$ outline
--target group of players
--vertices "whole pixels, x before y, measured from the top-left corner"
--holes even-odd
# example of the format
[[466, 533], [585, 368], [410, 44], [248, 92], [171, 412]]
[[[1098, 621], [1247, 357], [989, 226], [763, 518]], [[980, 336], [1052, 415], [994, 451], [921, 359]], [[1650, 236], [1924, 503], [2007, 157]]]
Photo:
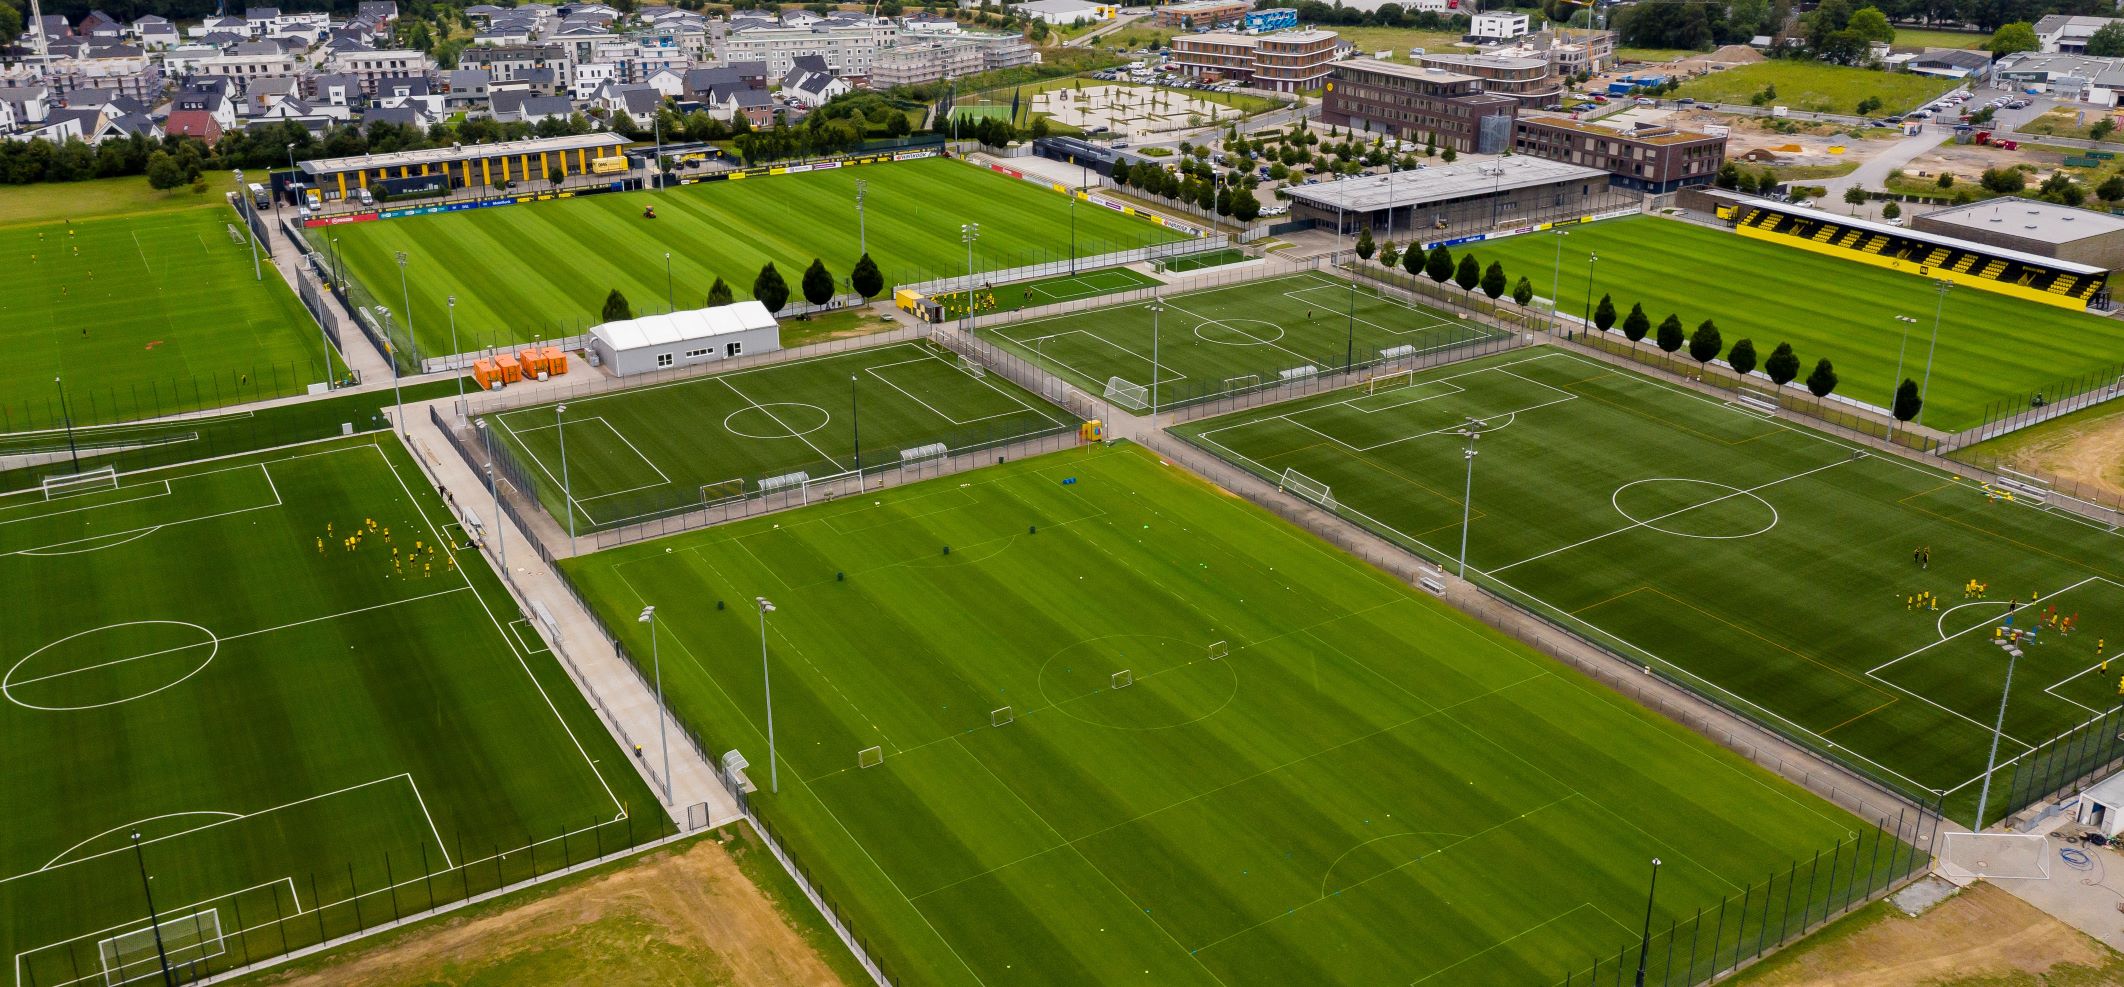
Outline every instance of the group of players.
[[395, 574], [403, 578], [427, 578], [432, 576], [437, 562], [447, 572], [455, 569], [455, 554], [442, 552], [438, 561], [438, 544], [431, 540], [415, 539], [410, 550], [401, 551], [401, 547], [392, 542], [391, 530], [388, 525], [381, 525], [372, 518], [364, 518], [361, 524], [353, 526], [350, 534], [340, 535], [332, 522], [328, 522], [325, 534], [316, 538], [316, 549], [321, 555], [326, 552], [327, 539], [336, 540], [344, 552], [358, 552], [366, 540], [375, 539], [390, 547], [389, 552]]

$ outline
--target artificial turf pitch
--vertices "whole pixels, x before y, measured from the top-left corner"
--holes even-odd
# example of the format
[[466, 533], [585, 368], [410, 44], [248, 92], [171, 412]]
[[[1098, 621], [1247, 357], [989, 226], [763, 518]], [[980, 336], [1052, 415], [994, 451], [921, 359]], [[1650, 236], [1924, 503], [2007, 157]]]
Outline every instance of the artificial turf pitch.
[[1590, 302], [1610, 294], [1620, 319], [1638, 302], [1655, 326], [1671, 312], [1690, 330], [1706, 319], [1715, 321], [1727, 346], [1748, 337], [1765, 357], [1781, 342], [1790, 342], [1802, 361], [1802, 378], [1822, 356], [1831, 360], [1842, 381], [1835, 393], [1884, 408], [1901, 378], [1924, 381], [1934, 315], [1940, 313], [1938, 340], [1921, 424], [1951, 431], [1977, 426], [1993, 402], [2024, 402], [2040, 389], [2115, 364], [2124, 352], [2124, 323], [1964, 286], [1953, 287], [1942, 301], [1933, 280], [1740, 237], [1734, 233], [1653, 217], [1632, 217], [1570, 227], [1558, 269], [1558, 243], [1552, 234], [1512, 237], [1471, 248], [1481, 265], [1500, 260], [1509, 276], [1527, 275], [1541, 293], [1557, 292], [1565, 315], [1585, 318], [1591, 268]]
[[761, 480], [802, 472], [815, 480], [854, 471], [898, 469], [906, 451], [941, 443], [956, 452], [977, 446], [1004, 444], [1075, 427], [1067, 416], [1012, 384], [961, 362], [957, 356], [930, 343], [911, 341], [569, 400], [563, 417], [549, 403], [488, 416], [499, 438], [520, 456], [544, 506], [566, 526], [570, 509], [583, 530], [606, 528], [759, 492]]
[[[2098, 670], [2097, 641], [2124, 642], [2124, 570], [2119, 535], [2069, 514], [1991, 500], [1977, 484], [1550, 348], [1535, 348], [1277, 406], [1182, 426], [1182, 435], [1293, 490], [1323, 482], [1341, 513], [1452, 565], [1460, 545], [1468, 419], [1486, 422], [1476, 443], [1467, 573], [1551, 619], [1661, 669], [1923, 801], [1944, 790], [1950, 815], [1971, 821], [2006, 672], [2006, 655], [1989, 640], [2016, 597], [2024, 630], [2050, 605], [2082, 622], [2070, 637], [2047, 628], [2019, 662], [1999, 754], [2002, 763], [2118, 704], [2119, 675]], [[2001, 777], [1986, 815], [2001, 816], [2009, 778]], [[1909, 609], [1906, 599], [1929, 590], [1938, 608]], [[1990, 585], [1984, 600], [1964, 595], [1970, 579]], [[1917, 549], [1930, 548], [1928, 569], [1912, 559]]]
[[[125, 476], [122, 486], [46, 501], [37, 491], [0, 498], [0, 583], [36, 597], [0, 622], [0, 803], [8, 806], [7, 838], [0, 841], [0, 949], [16, 986], [159, 982], [139, 868], [146, 867], [169, 949], [185, 980], [313, 942], [563, 863], [658, 830], [655, 802], [476, 552], [450, 557], [461, 533], [409, 457], [388, 439], [329, 442]], [[365, 530], [358, 550], [340, 540]]]
[[[979, 314], [986, 314], [1089, 299], [1116, 293], [1158, 286], [1164, 282], [1126, 267], [1111, 267], [1064, 274], [1028, 281], [986, 286], [976, 290]], [[941, 308], [946, 319], [963, 318], [966, 314], [965, 293], [954, 291], [931, 296]]]
[[1106, 393], [1113, 378], [1142, 387], [1146, 406], [1155, 369], [1158, 406], [1167, 407], [1278, 382], [1290, 373], [1311, 374], [1413, 358], [1499, 336], [1501, 331], [1464, 319], [1460, 314], [1407, 303], [1323, 274], [1306, 273], [1163, 296], [1159, 313], [1140, 302], [981, 328], [976, 332], [1095, 395]]
[[[677, 712], [714, 747], [746, 754], [757, 808], [900, 983], [1547, 984], [1638, 941], [1648, 859], [1664, 859], [1653, 923], [1660, 930], [1800, 857], [1872, 828], [1429, 598], [1127, 445], [1055, 454], [561, 562], [638, 658], [652, 653], [636, 611], [658, 605], [662, 677]], [[778, 757], [770, 774], [761, 670], [764, 625]], [[859, 752], [875, 746], [882, 762], [860, 768]], [[753, 597], [776, 605], [762, 624]]]
[[[317, 326], [266, 258], [263, 280], [254, 279], [252, 248], [231, 238], [230, 226], [247, 235], [242, 220], [227, 208], [203, 207], [157, 213], [0, 227], [0, 290], [0, 344], [9, 356], [0, 365], [0, 432], [55, 427], [70, 419], [76, 423], [128, 420], [299, 393], [309, 384], [326, 378], [325, 350]], [[65, 381], [66, 407], [62, 410], [55, 378]], [[333, 369], [345, 366], [333, 355]]]
[[[745, 299], [763, 263], [774, 262], [797, 300], [802, 274], [818, 258], [843, 285], [866, 243], [888, 286], [964, 274], [969, 260], [960, 225], [979, 223], [972, 264], [979, 271], [1008, 269], [1070, 256], [1071, 202], [1064, 196], [954, 160], [925, 159], [678, 187], [662, 192], [606, 195], [332, 227], [318, 249], [336, 249], [349, 276], [395, 313], [403, 305], [396, 251], [407, 253], [413, 327], [423, 355], [451, 353], [449, 297], [454, 295], [458, 350], [579, 334], [598, 322], [607, 293], [617, 288], [639, 313], [699, 307], [717, 276]], [[1076, 254], [1086, 256], [1181, 239], [1183, 235], [1146, 220], [1104, 209], [1076, 209]], [[867, 181], [861, 230], [855, 206], [855, 181]], [[650, 205], [659, 218], [641, 218]]]

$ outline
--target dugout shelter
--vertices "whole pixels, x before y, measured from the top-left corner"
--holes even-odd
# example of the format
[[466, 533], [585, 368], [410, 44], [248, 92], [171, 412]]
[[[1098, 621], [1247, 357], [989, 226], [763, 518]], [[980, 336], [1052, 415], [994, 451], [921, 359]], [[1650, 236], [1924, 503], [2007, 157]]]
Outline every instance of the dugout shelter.
[[589, 330], [590, 350], [600, 364], [621, 377], [780, 350], [778, 323], [772, 314], [756, 299], [726, 305], [604, 323]]
[[300, 162], [301, 182], [321, 191], [326, 200], [344, 200], [356, 189], [389, 189], [384, 183], [424, 176], [439, 176], [451, 189], [505, 188], [516, 182], [557, 182], [583, 175], [623, 178], [631, 169], [624, 152], [627, 140], [614, 133], [593, 133], [507, 142], [399, 151]]

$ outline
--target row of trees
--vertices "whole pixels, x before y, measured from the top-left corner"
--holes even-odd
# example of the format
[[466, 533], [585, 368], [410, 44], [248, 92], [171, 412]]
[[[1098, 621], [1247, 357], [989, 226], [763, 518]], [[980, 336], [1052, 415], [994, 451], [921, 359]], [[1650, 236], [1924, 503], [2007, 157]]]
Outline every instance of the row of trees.
[[[1355, 253], [1367, 262], [1376, 255], [1382, 266], [1399, 267], [1411, 276], [1426, 277], [1441, 285], [1451, 282], [1471, 295], [1478, 289], [1493, 302], [1507, 294], [1507, 276], [1500, 261], [1493, 261], [1484, 269], [1471, 251], [1456, 260], [1450, 248], [1440, 243], [1426, 252], [1414, 243], [1403, 253], [1391, 242], [1376, 244], [1368, 227], [1359, 231]], [[1658, 348], [1670, 356], [1686, 348], [1689, 357], [1697, 362], [1699, 378], [1710, 362], [1722, 358], [1743, 379], [1758, 369], [1759, 355], [1752, 339], [1742, 338], [1727, 348], [1716, 322], [1707, 318], [1690, 333], [1676, 313], [1670, 313], [1655, 327], [1639, 302], [1621, 320], [1621, 332], [1633, 346], [1651, 334]], [[1798, 377], [1802, 362], [1790, 344], [1781, 342], [1759, 368], [1780, 390]], [[1831, 360], [1820, 357], [1803, 384], [1818, 400], [1833, 393], [1840, 382]], [[1905, 380], [1898, 389], [1892, 411], [1898, 422], [1913, 420], [1922, 404], [1915, 381]], [[1611, 296], [1604, 293], [1590, 315], [1592, 325], [1604, 334], [1617, 327], [1618, 313]], [[1509, 289], [1513, 301], [1523, 308], [1531, 302], [1535, 290], [1523, 275]]]
[[1206, 212], [1213, 211], [1242, 223], [1249, 223], [1260, 215], [1261, 205], [1250, 183], [1242, 180], [1224, 181], [1213, 170], [1205, 177], [1198, 173], [1203, 170], [1191, 167], [1184, 174], [1147, 162], [1131, 167], [1125, 162], [1116, 162], [1111, 178], [1118, 187], [1139, 189], [1149, 194], [1191, 204]]
[[[790, 287], [773, 262], [767, 262], [758, 273], [751, 287], [752, 297], [774, 314], [787, 306], [790, 296]], [[813, 306], [823, 306], [835, 296], [838, 283], [820, 258], [814, 258], [801, 277], [800, 288], [806, 301]], [[849, 282], [852, 290], [866, 299], [875, 298], [885, 286], [882, 273], [866, 251], [851, 270]], [[622, 292], [615, 287], [608, 292], [601, 310], [602, 321], [607, 322], [631, 319], [634, 315], [631, 304]], [[735, 302], [733, 290], [722, 277], [717, 277], [706, 294], [705, 307], [719, 307]]]

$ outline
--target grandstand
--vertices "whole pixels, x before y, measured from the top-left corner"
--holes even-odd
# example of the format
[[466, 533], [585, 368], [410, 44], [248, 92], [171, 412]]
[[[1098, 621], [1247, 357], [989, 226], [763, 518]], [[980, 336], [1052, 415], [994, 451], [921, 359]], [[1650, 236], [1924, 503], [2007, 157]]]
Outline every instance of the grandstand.
[[1715, 192], [1718, 216], [1734, 222], [1734, 230], [1741, 235], [2074, 310], [2109, 307], [2107, 269], [1832, 213], [1772, 200]]

